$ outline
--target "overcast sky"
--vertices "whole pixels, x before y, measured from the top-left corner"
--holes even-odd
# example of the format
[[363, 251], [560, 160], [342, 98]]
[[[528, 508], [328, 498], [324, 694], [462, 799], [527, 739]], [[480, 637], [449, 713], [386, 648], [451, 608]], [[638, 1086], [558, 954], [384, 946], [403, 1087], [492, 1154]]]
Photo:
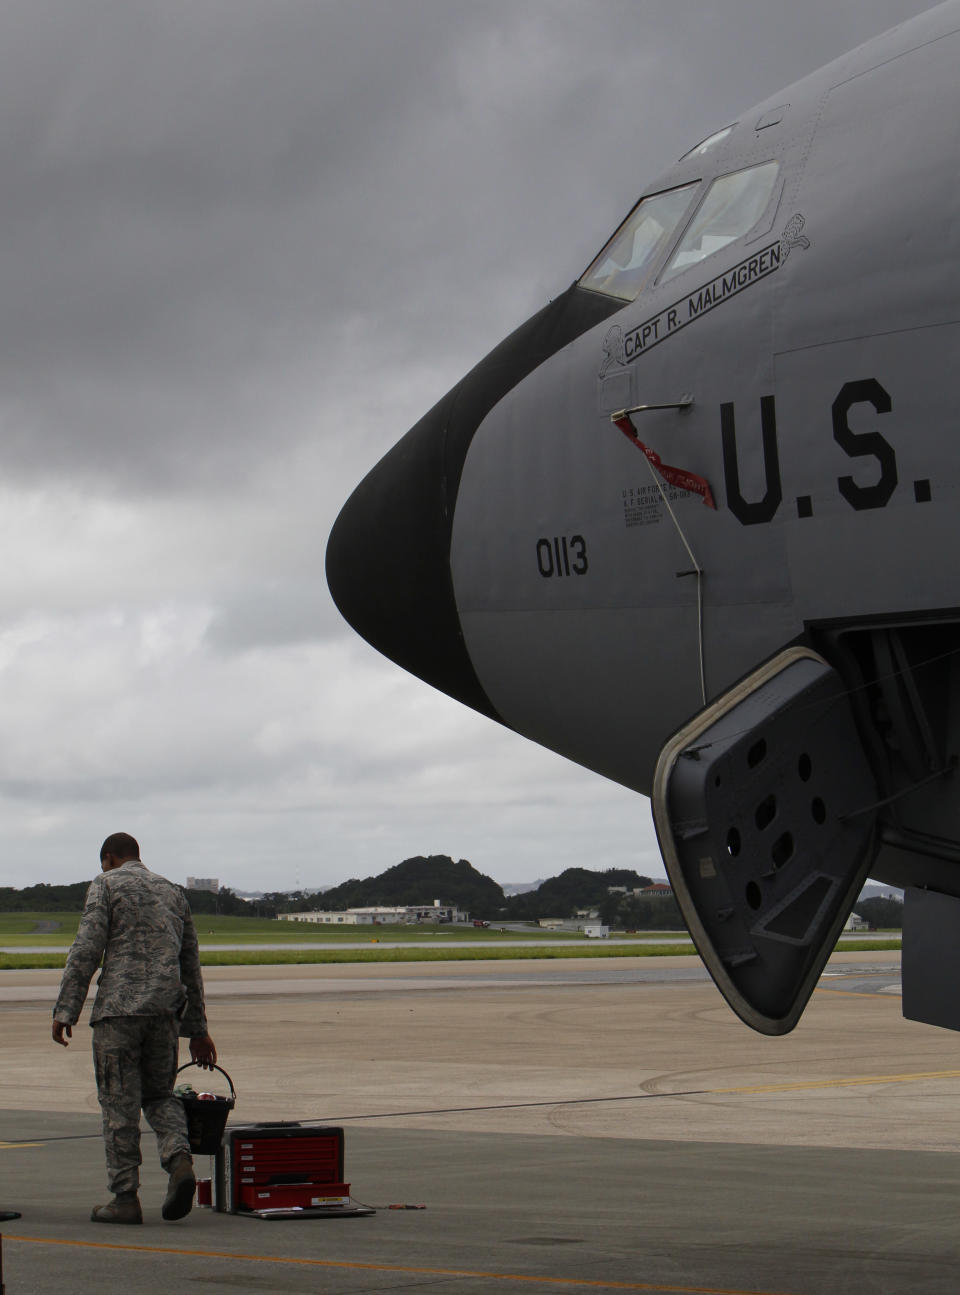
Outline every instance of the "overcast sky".
[[392, 443], [501, 337], [576, 278], [650, 180], [714, 128], [864, 39], [930, 6], [920, 0], [93, 0], [5, 0], [0, 9], [0, 816], [0, 885], [91, 877], [102, 837], [118, 829], [138, 836], [146, 863], [176, 880], [211, 874], [237, 889], [315, 887], [375, 874], [413, 854], [448, 853], [502, 882], [536, 880], [571, 866], [632, 868], [662, 876], [648, 802], [508, 733], [383, 661], [340, 620], [326, 590], [322, 561], [329, 528], [351, 489]]

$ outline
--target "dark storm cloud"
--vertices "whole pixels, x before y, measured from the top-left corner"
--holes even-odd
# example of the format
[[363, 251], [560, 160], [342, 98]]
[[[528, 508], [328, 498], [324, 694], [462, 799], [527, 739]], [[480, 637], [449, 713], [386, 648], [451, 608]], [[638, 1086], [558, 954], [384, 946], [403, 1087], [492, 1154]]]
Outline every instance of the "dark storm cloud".
[[654, 850], [645, 803], [459, 708], [378, 658], [345, 628], [324, 589], [323, 546], [338, 508], [372, 463], [497, 341], [580, 273], [643, 188], [701, 137], [846, 49], [926, 7], [922, 0], [723, 0], [149, 0], [7, 0], [0, 8], [0, 574], [0, 851], [44, 861], [48, 879], [72, 878], [76, 836], [103, 839], [106, 807], [161, 853], [207, 852], [187, 870], [206, 873], [214, 851], [232, 885], [255, 885], [264, 858], [276, 867], [270, 885], [292, 884], [291, 859], [317, 884], [376, 871], [410, 854], [444, 850], [508, 881], [601, 857], [625, 867]]
[[[304, 435], [304, 422], [335, 392], [382, 380], [390, 365], [432, 358], [446, 377], [445, 356], [476, 359], [510, 327], [573, 279], [649, 175], [732, 108], [747, 66], [752, 68], [750, 99], [808, 68], [825, 46], [814, 11], [747, 3], [728, 8], [651, 2], [477, 4], [443, 0], [246, 3], [242, 1], [31, 3], [5, 6], [0, 47], [0, 162], [4, 177], [4, 236], [0, 245], [0, 414], [5, 432], [1, 461], [7, 474], [98, 476], [151, 490], [236, 488], [263, 460]], [[868, 24], [832, 13], [830, 28], [840, 50]]]
[[[454, 10], [418, 33], [394, 6], [366, 6], [366, 38], [358, 42], [357, 15], [350, 6], [313, 4], [191, 4], [85, 4], [7, 9], [0, 67], [0, 161], [5, 179], [5, 235], [0, 253], [0, 399], [7, 418], [6, 467], [45, 472], [104, 471], [161, 483], [243, 475], [243, 456], [284, 438], [294, 405], [352, 311], [365, 308], [383, 285], [377, 266], [385, 240], [347, 242], [369, 197], [358, 181], [373, 179], [401, 132], [407, 77], [424, 84], [432, 50], [453, 22]], [[390, 220], [384, 194], [374, 204]]]

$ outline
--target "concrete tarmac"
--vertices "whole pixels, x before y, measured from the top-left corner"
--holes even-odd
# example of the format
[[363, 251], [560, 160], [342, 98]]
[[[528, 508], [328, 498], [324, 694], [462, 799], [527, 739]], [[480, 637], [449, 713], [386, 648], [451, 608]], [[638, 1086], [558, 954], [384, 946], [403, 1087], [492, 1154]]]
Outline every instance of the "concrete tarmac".
[[79, 1026], [67, 1051], [49, 1041], [50, 1010], [59, 972], [4, 972], [0, 978], [0, 1205], [21, 1209], [24, 1218], [0, 1225], [7, 1294], [240, 1290], [355, 1295], [373, 1291], [545, 1293], [616, 1290], [734, 1295], [954, 1295], [960, 1284], [960, 1134], [954, 1112], [960, 1081], [960, 1036], [904, 1021], [899, 1012], [899, 954], [854, 953], [835, 957], [796, 1032], [783, 1039], [763, 1039], [736, 1020], [694, 959], [211, 968], [206, 975], [211, 1031], [238, 1092], [235, 1120], [300, 1119], [341, 1124], [346, 1135], [346, 1176], [357, 1199], [378, 1209], [373, 1218], [268, 1222], [199, 1209], [174, 1225], [159, 1219], [164, 1183], [150, 1132], [144, 1132], [143, 1227], [108, 1228], [88, 1222], [90, 1206], [107, 1199], [87, 1027]]

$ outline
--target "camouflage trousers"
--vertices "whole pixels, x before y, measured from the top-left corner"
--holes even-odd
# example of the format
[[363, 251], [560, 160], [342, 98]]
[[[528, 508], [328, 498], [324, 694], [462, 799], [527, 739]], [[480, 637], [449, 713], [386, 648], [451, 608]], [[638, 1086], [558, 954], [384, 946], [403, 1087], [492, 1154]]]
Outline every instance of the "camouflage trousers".
[[183, 1104], [172, 1095], [178, 1063], [178, 1021], [172, 1016], [104, 1018], [93, 1025], [93, 1056], [102, 1120], [109, 1188], [114, 1194], [137, 1191], [139, 1184], [141, 1110], [156, 1135], [161, 1163], [166, 1170], [175, 1155], [190, 1151]]

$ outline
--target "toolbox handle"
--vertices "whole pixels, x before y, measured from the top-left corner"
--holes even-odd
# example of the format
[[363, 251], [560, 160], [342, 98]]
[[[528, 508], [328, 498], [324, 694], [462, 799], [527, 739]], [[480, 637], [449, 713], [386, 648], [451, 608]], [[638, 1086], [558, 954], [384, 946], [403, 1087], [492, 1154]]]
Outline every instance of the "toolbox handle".
[[[202, 1067], [206, 1069], [211, 1068], [223, 1074], [227, 1081], [230, 1087], [230, 1098], [235, 1101], [236, 1097], [236, 1092], [231, 1077], [223, 1068], [218, 1065], [214, 1065], [211, 1067]], [[179, 1067], [176, 1073], [179, 1075], [185, 1069], [195, 1065], [199, 1066], [199, 1063], [192, 1061], [185, 1063]]]

